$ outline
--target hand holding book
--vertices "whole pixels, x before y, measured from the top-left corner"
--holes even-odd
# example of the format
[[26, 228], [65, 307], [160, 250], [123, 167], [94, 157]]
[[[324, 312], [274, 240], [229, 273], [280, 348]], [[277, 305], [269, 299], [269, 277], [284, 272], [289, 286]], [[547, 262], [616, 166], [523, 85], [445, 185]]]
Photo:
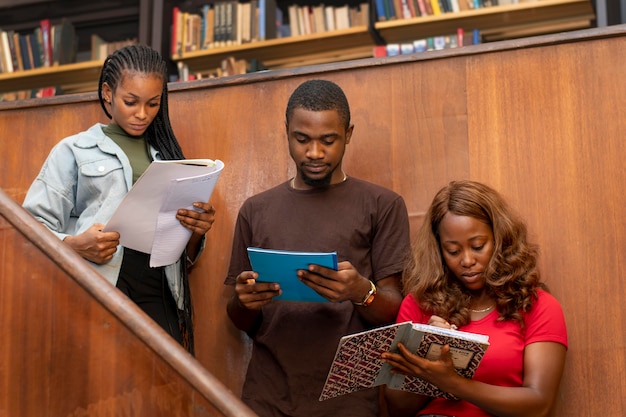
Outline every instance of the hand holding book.
[[296, 271], [308, 269], [309, 265], [313, 264], [337, 270], [337, 252], [324, 253], [312, 252], [301, 252], [255, 248], [248, 248], [248, 254], [253, 270], [258, 273], [258, 282], [279, 282], [282, 293], [274, 298], [283, 300], [292, 301], [324, 302], [328, 301], [311, 288], [299, 281]]
[[397, 344], [401, 343], [410, 351], [425, 359], [435, 360], [440, 358], [442, 346], [449, 345], [456, 372], [463, 377], [472, 378], [489, 344], [487, 336], [422, 324], [406, 322], [377, 328], [346, 336], [341, 339], [324, 387], [319, 400], [324, 400], [363, 389], [385, 384], [391, 388], [437, 397], [454, 398], [449, 394], [444, 392], [432, 384], [420, 378], [391, 373], [392, 366], [382, 361], [381, 354], [385, 352], [398, 352]]

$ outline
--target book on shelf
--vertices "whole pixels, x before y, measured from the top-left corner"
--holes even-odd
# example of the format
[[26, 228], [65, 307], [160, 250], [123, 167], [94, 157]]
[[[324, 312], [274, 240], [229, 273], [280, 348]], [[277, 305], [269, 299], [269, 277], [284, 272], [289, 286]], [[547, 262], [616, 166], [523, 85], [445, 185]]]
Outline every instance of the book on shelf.
[[40, 21], [41, 41], [42, 45], [44, 66], [49, 67], [53, 65], [52, 50], [52, 25], [50, 19], [42, 19]]
[[465, 32], [462, 28], [458, 28], [456, 34], [436, 36], [399, 43], [390, 43], [386, 45], [378, 45], [373, 48], [373, 57], [383, 57], [401, 55], [428, 51], [449, 49], [481, 43], [480, 31], [476, 28], [466, 36]]
[[452, 395], [441, 390], [434, 385], [420, 378], [391, 373], [391, 365], [382, 362], [381, 354], [388, 351], [398, 352], [397, 343], [403, 343], [410, 351], [423, 358], [434, 360], [440, 359], [441, 349], [448, 344], [456, 372], [466, 378], [472, 378], [489, 345], [489, 336], [409, 322], [404, 322], [376, 328], [345, 336], [341, 338], [333, 361], [320, 397], [321, 401], [384, 384], [391, 388], [428, 396], [455, 399]]
[[14, 72], [13, 63], [9, 41], [9, 33], [5, 31], [0, 31], [0, 64], [3, 73], [7, 73]]
[[376, 13], [376, 20], [380, 22], [399, 19], [409, 19], [422, 16], [429, 16], [461, 12], [466, 10], [483, 8], [495, 6], [502, 4], [511, 4], [515, 2], [514, 0], [375, 0], [373, 3]]
[[8, 44], [10, 49], [10, 53], [12, 61], [12, 71], [19, 71], [23, 69], [21, 65], [21, 57], [18, 48], [17, 50], [17, 45], [19, 42], [19, 35], [13, 31], [7, 31]]
[[314, 264], [333, 269], [338, 269], [336, 252], [310, 252], [278, 250], [251, 247], [247, 248], [252, 270], [258, 273], [258, 282], [276, 282], [280, 284], [282, 294], [274, 299], [290, 301], [323, 302], [328, 301], [297, 278], [297, 270], [307, 270], [310, 264]]
[[76, 62], [77, 46], [77, 38], [75, 28], [69, 20], [64, 19], [61, 23], [56, 24], [52, 26], [53, 65], [61, 65]]

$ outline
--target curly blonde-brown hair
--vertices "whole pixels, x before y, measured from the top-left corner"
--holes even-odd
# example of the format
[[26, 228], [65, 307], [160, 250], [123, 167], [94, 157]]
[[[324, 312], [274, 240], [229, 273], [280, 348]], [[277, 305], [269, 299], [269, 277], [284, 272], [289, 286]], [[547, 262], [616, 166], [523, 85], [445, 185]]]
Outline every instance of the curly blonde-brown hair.
[[484, 184], [468, 180], [450, 182], [437, 193], [428, 210], [414, 242], [411, 257], [403, 275], [403, 286], [406, 294], [411, 293], [423, 309], [441, 317], [458, 326], [466, 324], [470, 321], [470, 293], [448, 269], [443, 257], [439, 239], [439, 227], [446, 213], [475, 218], [491, 227], [494, 238], [494, 249], [492, 257], [485, 271], [486, 287], [488, 292], [496, 301], [496, 307], [499, 314], [499, 320], [514, 320], [523, 325], [521, 313], [529, 310], [537, 296], [537, 288], [547, 289], [540, 279], [540, 274], [537, 266], [538, 246], [529, 242], [526, 224], [522, 220], [510, 207], [498, 192]]

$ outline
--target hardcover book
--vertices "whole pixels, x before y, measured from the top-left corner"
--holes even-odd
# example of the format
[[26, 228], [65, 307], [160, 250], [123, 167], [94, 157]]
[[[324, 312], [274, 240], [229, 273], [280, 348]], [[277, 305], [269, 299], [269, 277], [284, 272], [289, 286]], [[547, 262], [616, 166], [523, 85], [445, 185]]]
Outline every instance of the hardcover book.
[[290, 301], [323, 302], [328, 301], [305, 284], [300, 281], [297, 276], [297, 270], [307, 270], [309, 265], [314, 264], [334, 269], [338, 269], [336, 252], [321, 253], [315, 252], [303, 252], [254, 248], [247, 248], [250, 261], [253, 271], [258, 272], [258, 282], [276, 282], [280, 284], [282, 294], [274, 299]]
[[472, 378], [489, 345], [488, 336], [416, 323], [404, 322], [368, 330], [343, 337], [340, 341], [325, 384], [319, 399], [321, 401], [360, 390], [385, 384], [389, 387], [428, 396], [455, 399], [452, 395], [441, 390], [432, 384], [420, 378], [391, 373], [391, 366], [380, 359], [381, 354], [388, 351], [398, 352], [397, 343], [403, 343], [409, 350], [426, 359], [435, 360], [439, 358], [442, 347], [448, 343], [456, 371], [465, 378]]

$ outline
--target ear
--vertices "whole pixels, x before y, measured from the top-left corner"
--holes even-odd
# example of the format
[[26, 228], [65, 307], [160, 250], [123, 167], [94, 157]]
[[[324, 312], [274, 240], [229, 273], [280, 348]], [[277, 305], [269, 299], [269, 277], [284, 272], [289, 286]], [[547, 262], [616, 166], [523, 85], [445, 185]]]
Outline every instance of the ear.
[[289, 138], [289, 122], [287, 121], [285, 121], [285, 130], [287, 138], [288, 140]]
[[350, 125], [346, 131], [346, 139], [345, 141], [346, 145], [350, 143], [351, 138], [354, 128], [354, 124]]
[[112, 90], [108, 84], [109, 83], [104, 82], [102, 85], [102, 96], [105, 101], [109, 104], [111, 104], [112, 98]]

